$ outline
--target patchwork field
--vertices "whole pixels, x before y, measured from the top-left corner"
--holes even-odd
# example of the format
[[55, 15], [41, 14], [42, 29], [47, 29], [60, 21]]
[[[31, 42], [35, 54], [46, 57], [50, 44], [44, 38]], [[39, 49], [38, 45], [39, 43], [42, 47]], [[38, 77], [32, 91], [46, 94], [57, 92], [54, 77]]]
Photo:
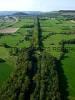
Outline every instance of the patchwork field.
[[[14, 50], [14, 47], [21, 48], [27, 47], [25, 48], [29, 47], [30, 43], [30, 42], [25, 40], [25, 36], [27, 35], [29, 30], [31, 29], [29, 28], [19, 28], [22, 27], [24, 25], [29, 24], [27, 26], [32, 23], [32, 19], [29, 19], [28, 21], [25, 19], [21, 19], [22, 20], [15, 23], [14, 24], [16, 25], [11, 24], [14, 26], [10, 27], [8, 26], [8, 27], [4, 25], [3, 26], [2, 30], [1, 28], [0, 31], [0, 35], [1, 33], [0, 40], [0, 87], [3, 83], [3, 81], [4, 83], [6, 79], [7, 80], [12, 72], [13, 72], [16, 67], [15, 68], [16, 64], [16, 56], [14, 56], [10, 55], [11, 49], [12, 47]], [[8, 22], [6, 23], [8, 24]]]
[[[54, 19], [54, 20], [39, 21], [41, 22], [41, 27], [43, 38], [44, 36], [43, 42], [44, 46], [47, 51], [47, 52], [52, 53], [50, 54], [58, 58], [59, 60], [62, 52], [61, 51], [61, 46], [60, 44], [62, 41], [75, 40], [75, 31], [74, 26], [75, 28], [75, 23], [72, 21], [59, 21]], [[64, 72], [64, 74], [66, 78], [67, 83], [65, 84], [67, 85], [66, 89], [68, 92], [68, 98], [71, 100], [75, 100], [75, 79], [74, 75], [75, 71], [75, 44], [71, 44], [69, 45], [65, 45], [65, 48], [68, 49], [68, 53], [65, 53], [65, 55], [62, 61], [61, 60], [62, 66], [62, 68]]]
[[[19, 50], [23, 48], [27, 48], [31, 46], [32, 40], [32, 34], [34, 30], [34, 18], [30, 17], [31, 18], [24, 17], [26, 18], [18, 18], [18, 21], [17, 21], [13, 23], [12, 21], [11, 25], [8, 25], [8, 22], [6, 23], [7, 25], [3, 24], [3, 27], [0, 21], [0, 26], [2, 26], [2, 29], [0, 29], [0, 87], [6, 81], [16, 68], [16, 62], [18, 49]], [[44, 49], [45, 50], [51, 55], [57, 58], [58, 59], [60, 59], [62, 53], [61, 49], [62, 47], [61, 43], [62, 41], [75, 40], [75, 22], [74, 20], [70, 20], [52, 19], [48, 18], [48, 19], [43, 20], [40, 18], [39, 17], [40, 21], [40, 28], [42, 40], [43, 45]], [[68, 98], [69, 96], [70, 100], [75, 100], [75, 79], [74, 75], [75, 71], [75, 44], [67, 44], [63, 47], [66, 48], [70, 48], [74, 50], [67, 50], [69, 51], [65, 53], [63, 58], [61, 62], [62, 64], [61, 68], [62, 66], [64, 73], [67, 79], [68, 85], [67, 89], [69, 93]], [[7, 34], [8, 33], [10, 34]]]

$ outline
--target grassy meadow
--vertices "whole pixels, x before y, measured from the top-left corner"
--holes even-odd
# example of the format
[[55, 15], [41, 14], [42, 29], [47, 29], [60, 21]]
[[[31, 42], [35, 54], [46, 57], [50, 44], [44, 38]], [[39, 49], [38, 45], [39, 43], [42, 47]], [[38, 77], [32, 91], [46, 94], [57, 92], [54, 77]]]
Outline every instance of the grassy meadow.
[[[16, 67], [16, 63], [17, 55], [10, 55], [10, 48], [28, 48], [31, 44], [31, 37], [29, 33], [33, 32], [34, 22], [34, 18], [17, 18], [17, 21], [4, 22], [0, 22], [0, 25], [1, 29], [4, 28], [19, 28], [16, 32], [12, 34], [2, 35], [0, 37], [0, 86], [2, 86], [3, 82], [5, 82], [13, 72], [14, 71]], [[40, 19], [40, 25], [42, 37], [42, 42], [45, 50], [50, 54], [58, 59], [60, 59], [61, 51], [61, 45], [60, 43], [64, 40], [70, 40], [75, 39], [75, 21], [71, 20], [52, 19], [48, 19], [44, 20]], [[70, 100], [75, 100], [75, 45], [71, 44], [69, 45], [65, 45], [65, 48], [73, 48], [73, 50], [68, 50], [68, 51], [65, 55], [64, 59], [60, 62], [62, 62], [62, 67], [64, 71], [64, 73], [67, 79], [68, 85], [69, 96]], [[30, 38], [26, 38], [29, 36], [30, 36]], [[31, 26], [33, 27], [30, 27]]]

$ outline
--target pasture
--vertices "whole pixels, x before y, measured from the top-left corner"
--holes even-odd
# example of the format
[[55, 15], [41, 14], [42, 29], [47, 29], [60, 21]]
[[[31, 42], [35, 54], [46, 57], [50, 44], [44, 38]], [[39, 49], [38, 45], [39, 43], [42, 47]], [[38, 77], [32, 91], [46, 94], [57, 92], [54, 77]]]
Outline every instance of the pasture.
[[[8, 22], [0, 22], [0, 27], [1, 25], [0, 32], [0, 60], [1, 58], [0, 65], [0, 86], [2, 86], [3, 82], [5, 82], [13, 72], [14, 71], [16, 67], [16, 63], [17, 55], [11, 55], [10, 53], [10, 49], [12, 48], [16, 48], [20, 49], [23, 48], [27, 48], [31, 46], [31, 42], [34, 25], [34, 18], [30, 18], [24, 17], [26, 18], [18, 18], [18, 20], [14, 22], [15, 21], [10, 21], [9, 25]], [[70, 40], [75, 39], [75, 21], [73, 20], [68, 20], [52, 19], [48, 19], [44, 20], [40, 19], [40, 26], [42, 38], [42, 41], [44, 49], [45, 50], [51, 55], [57, 58], [58, 59], [60, 59], [61, 53], [61, 42], [64, 40]], [[65, 48], [69, 48], [69, 47], [73, 48], [73, 50], [66, 53], [65, 52], [65, 56], [62, 61], [61, 60], [63, 70], [65, 75], [67, 79], [68, 84], [68, 88], [69, 96], [70, 100], [75, 100], [75, 79], [74, 75], [75, 71], [75, 46], [72, 44], [68, 45], [65, 45]], [[7, 34], [8, 33], [10, 34]]]

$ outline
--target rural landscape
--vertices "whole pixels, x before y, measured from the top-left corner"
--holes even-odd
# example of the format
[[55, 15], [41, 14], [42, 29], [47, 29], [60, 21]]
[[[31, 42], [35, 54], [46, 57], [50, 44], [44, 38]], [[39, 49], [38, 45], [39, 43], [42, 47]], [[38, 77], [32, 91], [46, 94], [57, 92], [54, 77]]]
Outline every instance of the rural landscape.
[[8, 14], [4, 15], [0, 15], [0, 100], [75, 100], [75, 11], [73, 10], [59, 10], [61, 11], [45, 12], [34, 12], [36, 11], [30, 12], [9, 12]]

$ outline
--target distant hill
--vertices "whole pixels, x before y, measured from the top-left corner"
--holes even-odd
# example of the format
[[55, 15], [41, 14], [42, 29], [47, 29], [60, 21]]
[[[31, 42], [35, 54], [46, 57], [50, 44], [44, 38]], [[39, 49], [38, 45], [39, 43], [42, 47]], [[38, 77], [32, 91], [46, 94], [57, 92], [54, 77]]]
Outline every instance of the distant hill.
[[0, 11], [0, 16], [4, 16], [11, 15], [15, 13], [15, 11]]
[[17, 12], [11, 15], [16, 16], [25, 16], [29, 14], [22, 12], [21, 12]]
[[52, 16], [50, 17], [61, 15], [67, 15], [74, 16], [75, 14], [75, 10], [62, 10], [58, 11], [53, 11], [47, 12], [33, 11], [0, 11], [0, 16], [36, 16], [40, 15], [47, 16]]
[[25, 13], [28, 13], [30, 15], [35, 15], [33, 16], [40, 15], [44, 12], [36, 11], [28, 11]]
[[74, 13], [75, 13], [75, 10], [61, 10], [58, 12], [66, 13], [64, 12], [69, 13], [67, 12], [71, 13], [69, 12]]
[[26, 16], [27, 15], [32, 16], [36, 16], [42, 14], [42, 12], [38, 11], [19, 11], [21, 12], [17, 11], [0, 11], [0, 16]]
[[75, 15], [75, 10], [61, 10], [58, 12], [62, 15], [72, 15], [70, 16]]
[[54, 18], [59, 16], [63, 16], [68, 17], [73, 16], [75, 19], [75, 10], [62, 10], [58, 11], [46, 12], [42, 15], [44, 16], [48, 16], [53, 18], [54, 16]]

